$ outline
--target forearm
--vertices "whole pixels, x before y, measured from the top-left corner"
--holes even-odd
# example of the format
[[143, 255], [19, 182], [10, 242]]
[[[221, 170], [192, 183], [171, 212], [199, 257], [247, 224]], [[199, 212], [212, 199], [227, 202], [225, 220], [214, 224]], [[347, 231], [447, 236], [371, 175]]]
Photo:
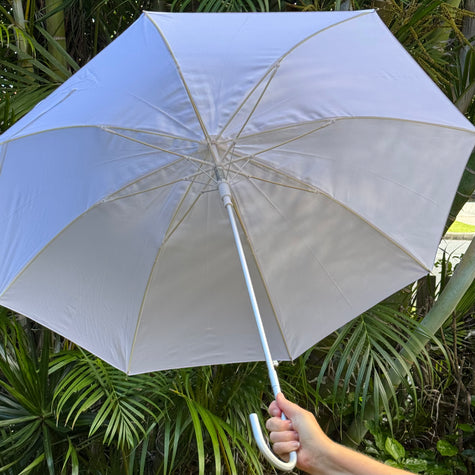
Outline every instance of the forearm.
[[[284, 456], [295, 450], [297, 451], [297, 467], [311, 475], [413, 475], [408, 472], [386, 465], [360, 453], [354, 451], [333, 441], [325, 434], [312, 414], [286, 399], [280, 392], [276, 400], [269, 406], [269, 412], [273, 417], [267, 421], [266, 425], [269, 431], [274, 450], [278, 454]], [[282, 411], [286, 414], [289, 420], [281, 420]]]
[[325, 455], [319, 458], [318, 463], [314, 470], [310, 471], [311, 475], [403, 475], [411, 475], [410, 473], [400, 469], [395, 468], [375, 460], [367, 456], [352, 450], [339, 444], [333, 443]]

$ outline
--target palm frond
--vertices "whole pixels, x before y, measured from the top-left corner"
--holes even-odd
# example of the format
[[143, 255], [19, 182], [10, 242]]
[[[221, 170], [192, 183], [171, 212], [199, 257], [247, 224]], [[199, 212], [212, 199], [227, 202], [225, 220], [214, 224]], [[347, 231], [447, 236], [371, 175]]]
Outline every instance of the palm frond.
[[113, 443], [122, 448], [126, 447], [130, 449], [138, 444], [145, 435], [146, 431], [145, 418], [160, 419], [160, 409], [151, 396], [155, 397], [159, 394], [166, 398], [166, 392], [163, 388], [163, 379], [158, 376], [153, 377], [149, 375], [128, 376], [97, 358], [92, 356], [81, 350], [77, 352], [69, 352], [65, 354], [52, 366], [51, 371], [64, 371], [69, 363], [70, 367], [56, 388], [53, 400], [56, 405], [56, 419], [68, 408], [65, 418], [65, 424], [71, 422], [73, 428], [82, 414], [86, 414], [93, 409], [96, 411], [88, 434], [92, 436], [100, 431], [103, 435], [103, 442], [107, 444]]
[[[391, 405], [390, 401], [398, 399], [395, 389], [390, 382], [394, 373], [403, 381], [404, 388], [411, 396], [412, 401], [417, 405], [418, 391], [413, 375], [414, 371], [422, 379], [425, 372], [432, 367], [429, 353], [424, 348], [420, 355], [412, 355], [415, 362], [414, 368], [410, 367], [399, 353], [400, 349], [406, 347], [406, 342], [413, 336], [418, 323], [408, 315], [393, 310], [381, 304], [373, 308], [345, 326], [337, 332], [334, 342], [323, 361], [317, 380], [317, 388], [323, 400], [330, 401], [334, 408], [339, 407], [339, 412], [344, 413], [344, 407], [352, 403], [354, 415], [363, 415], [368, 398], [372, 398], [376, 406], [381, 402], [390, 426], [394, 416], [398, 415], [398, 404]], [[333, 383], [328, 384], [327, 379]]]

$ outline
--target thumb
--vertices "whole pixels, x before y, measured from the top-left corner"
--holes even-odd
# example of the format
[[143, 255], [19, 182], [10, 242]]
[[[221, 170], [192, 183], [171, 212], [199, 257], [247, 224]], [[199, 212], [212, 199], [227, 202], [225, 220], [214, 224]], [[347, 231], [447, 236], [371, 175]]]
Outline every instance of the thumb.
[[281, 410], [286, 416], [287, 418], [291, 419], [295, 416], [300, 412], [303, 410], [297, 405], [286, 399], [283, 393], [278, 393], [276, 397], [276, 401], [278, 405]]

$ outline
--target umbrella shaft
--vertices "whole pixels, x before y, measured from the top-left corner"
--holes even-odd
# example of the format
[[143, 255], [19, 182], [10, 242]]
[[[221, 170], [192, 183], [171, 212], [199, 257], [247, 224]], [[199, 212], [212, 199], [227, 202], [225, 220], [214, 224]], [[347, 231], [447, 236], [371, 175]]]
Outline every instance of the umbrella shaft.
[[228, 183], [224, 181], [220, 181], [219, 185], [219, 189], [223, 202], [228, 214], [232, 229], [235, 242], [237, 249], [251, 304], [258, 330], [264, 354], [270, 380], [274, 396], [281, 392], [279, 380], [275, 369], [259, 309], [247, 263], [237, 227], [233, 206], [231, 199], [231, 191]]

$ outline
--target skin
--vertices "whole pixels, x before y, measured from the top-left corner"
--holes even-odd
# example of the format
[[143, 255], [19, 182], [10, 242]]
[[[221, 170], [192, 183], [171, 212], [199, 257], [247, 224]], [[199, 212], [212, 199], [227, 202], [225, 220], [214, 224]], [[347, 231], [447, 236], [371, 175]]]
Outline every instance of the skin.
[[[365, 455], [354, 451], [331, 440], [323, 431], [313, 415], [299, 406], [289, 401], [280, 393], [269, 407], [270, 418], [266, 424], [273, 447], [274, 452], [285, 460], [288, 460], [288, 454], [293, 451], [297, 451], [297, 467], [302, 470], [312, 475], [411, 475], [410, 473], [381, 463]], [[282, 412], [284, 412], [288, 420], [280, 419]]]

